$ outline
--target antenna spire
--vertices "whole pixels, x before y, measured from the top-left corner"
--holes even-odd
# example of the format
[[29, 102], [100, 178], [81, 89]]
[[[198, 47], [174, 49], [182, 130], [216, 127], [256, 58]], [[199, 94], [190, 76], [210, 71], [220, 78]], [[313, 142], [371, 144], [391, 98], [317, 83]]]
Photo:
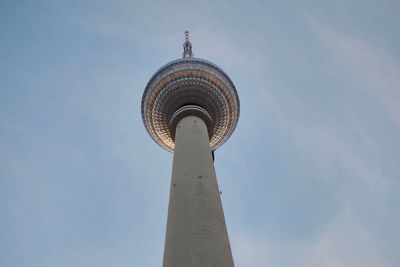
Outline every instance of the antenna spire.
[[185, 41], [183, 45], [184, 50], [182, 55], [184, 59], [185, 58], [190, 58], [194, 56], [194, 55], [192, 51], [192, 45], [189, 39], [189, 31], [186, 30], [185, 33]]

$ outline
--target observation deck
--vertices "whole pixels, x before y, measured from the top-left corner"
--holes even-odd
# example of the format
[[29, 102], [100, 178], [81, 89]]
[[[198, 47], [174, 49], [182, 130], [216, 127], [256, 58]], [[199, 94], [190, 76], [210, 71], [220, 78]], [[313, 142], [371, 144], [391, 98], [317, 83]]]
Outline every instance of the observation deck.
[[141, 105], [141, 109], [142, 119], [146, 129], [155, 142], [165, 149], [172, 152], [175, 148], [174, 139], [177, 124], [182, 117], [189, 115], [195, 115], [203, 119], [207, 126], [210, 140], [211, 149], [215, 150], [223, 144], [231, 135], [236, 127], [238, 121], [240, 110], [240, 104], [238, 95], [235, 86], [227, 74], [220, 68], [211, 62], [201, 59], [192, 57], [191, 45], [188, 41], [183, 45], [188, 47], [184, 52], [183, 58], [168, 63], [162, 67], [152, 76], [147, 85], [143, 94]]

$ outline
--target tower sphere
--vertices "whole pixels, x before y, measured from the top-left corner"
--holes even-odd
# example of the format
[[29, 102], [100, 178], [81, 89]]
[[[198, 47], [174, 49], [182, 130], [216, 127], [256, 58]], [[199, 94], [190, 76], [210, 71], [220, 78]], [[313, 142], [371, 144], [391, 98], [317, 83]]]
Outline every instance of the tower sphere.
[[237, 92], [233, 83], [227, 74], [220, 68], [211, 62], [201, 59], [192, 57], [191, 44], [187, 39], [184, 45], [190, 46], [190, 54], [186, 54], [186, 49], [184, 52], [184, 58], [172, 61], [160, 68], [151, 78], [146, 87], [142, 98], [141, 107], [142, 119], [146, 129], [155, 142], [165, 149], [172, 152], [175, 148], [174, 139], [176, 126], [180, 119], [188, 115], [195, 115], [203, 119], [207, 126], [209, 134], [211, 148], [214, 150], [221, 146], [232, 134], [237, 124], [239, 116], [240, 108], [239, 98]]

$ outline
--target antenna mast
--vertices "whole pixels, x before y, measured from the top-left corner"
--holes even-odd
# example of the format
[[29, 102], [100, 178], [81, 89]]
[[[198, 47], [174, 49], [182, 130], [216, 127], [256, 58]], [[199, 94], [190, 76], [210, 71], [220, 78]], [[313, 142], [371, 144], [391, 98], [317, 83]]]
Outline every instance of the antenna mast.
[[194, 55], [192, 51], [192, 45], [189, 39], [189, 31], [186, 30], [185, 33], [185, 41], [183, 45], [184, 50], [182, 55], [184, 59], [185, 58], [190, 58], [194, 56]]

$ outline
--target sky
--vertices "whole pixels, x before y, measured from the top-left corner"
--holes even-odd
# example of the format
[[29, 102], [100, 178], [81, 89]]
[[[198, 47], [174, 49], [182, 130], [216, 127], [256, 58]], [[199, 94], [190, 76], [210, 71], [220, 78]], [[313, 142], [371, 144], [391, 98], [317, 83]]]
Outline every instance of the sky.
[[235, 265], [239, 267], [395, 267], [400, 266], [400, 24], [400, 1], [347, 0], [321, 1], [73, 1], [0, 1], [0, 266], [27, 267], [96, 267], [161, 266], [163, 252], [172, 161], [172, 154], [162, 149], [149, 137], [141, 121], [140, 106], [143, 91], [152, 74], [165, 63], [181, 57], [185, 30], [189, 30], [195, 56], [213, 62], [226, 71], [236, 85], [242, 105], [238, 126], [229, 140], [215, 152], [215, 164]]

